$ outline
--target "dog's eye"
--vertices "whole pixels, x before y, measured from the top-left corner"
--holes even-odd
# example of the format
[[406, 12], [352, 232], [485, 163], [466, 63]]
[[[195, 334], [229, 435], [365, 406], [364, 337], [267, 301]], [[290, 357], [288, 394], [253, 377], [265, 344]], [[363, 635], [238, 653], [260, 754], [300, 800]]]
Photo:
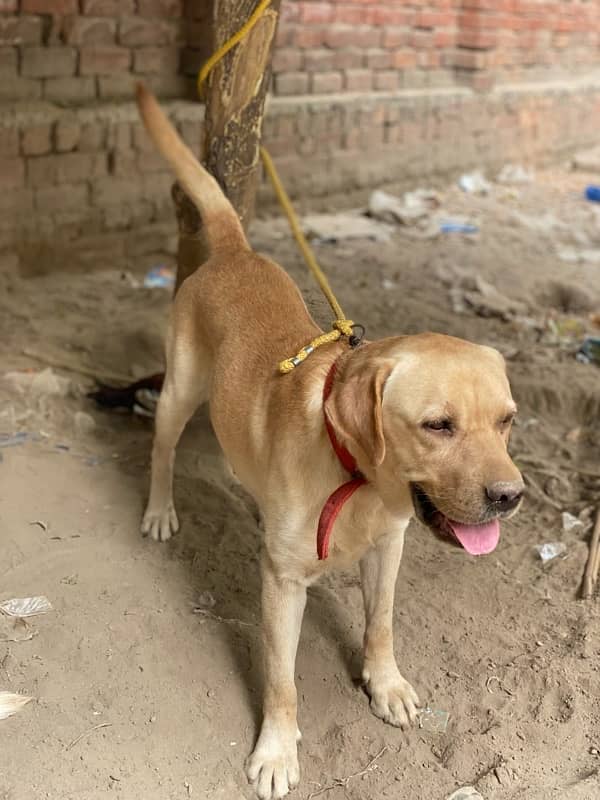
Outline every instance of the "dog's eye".
[[509, 412], [500, 422], [500, 427], [504, 429], [505, 428], [509, 426], [514, 420], [515, 416], [515, 412]]
[[452, 434], [454, 431], [453, 421], [447, 418], [441, 418], [443, 419], [430, 420], [423, 423], [423, 428], [429, 431], [436, 432], [441, 432], [447, 434]]

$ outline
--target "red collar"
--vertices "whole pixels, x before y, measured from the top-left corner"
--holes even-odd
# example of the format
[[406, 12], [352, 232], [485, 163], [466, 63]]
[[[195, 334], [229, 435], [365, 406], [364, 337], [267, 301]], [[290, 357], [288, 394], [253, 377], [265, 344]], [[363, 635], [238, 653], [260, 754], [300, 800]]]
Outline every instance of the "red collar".
[[340, 443], [330, 422], [325, 411], [325, 403], [330, 396], [337, 369], [335, 361], [330, 368], [325, 381], [323, 393], [323, 410], [326, 429], [332, 446], [340, 462], [346, 471], [352, 476], [351, 480], [341, 485], [330, 495], [322, 509], [318, 523], [317, 538], [317, 552], [319, 560], [323, 560], [328, 557], [330, 536], [336, 519], [345, 503], [354, 493], [361, 486], [365, 484], [367, 480], [358, 468], [355, 459], [345, 446]]

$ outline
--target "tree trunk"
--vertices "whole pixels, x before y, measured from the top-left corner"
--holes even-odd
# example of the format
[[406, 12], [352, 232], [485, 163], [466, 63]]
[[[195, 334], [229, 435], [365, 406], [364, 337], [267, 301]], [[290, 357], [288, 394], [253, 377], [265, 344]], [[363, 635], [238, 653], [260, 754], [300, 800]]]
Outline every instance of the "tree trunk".
[[[207, 169], [215, 176], [246, 227], [252, 217], [259, 172], [259, 149], [265, 101], [271, 73], [270, 62], [277, 24], [280, 0], [272, 1], [250, 32], [213, 69], [207, 80], [205, 90], [206, 105], [204, 150], [202, 160]], [[179, 229], [176, 289], [208, 256], [199, 214], [181, 188], [176, 183], [172, 193]], [[213, 22], [215, 50], [227, 41], [248, 19], [259, 0], [213, 0]]]

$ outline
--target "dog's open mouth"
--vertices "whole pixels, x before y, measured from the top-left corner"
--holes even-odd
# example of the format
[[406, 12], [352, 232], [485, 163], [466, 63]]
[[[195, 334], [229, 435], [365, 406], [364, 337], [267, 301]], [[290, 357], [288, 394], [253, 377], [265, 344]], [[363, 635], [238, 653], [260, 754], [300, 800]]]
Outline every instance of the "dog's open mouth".
[[411, 488], [413, 503], [417, 517], [437, 535], [462, 547], [471, 555], [482, 555], [490, 553], [496, 548], [500, 535], [500, 524], [497, 518], [478, 524], [468, 524], [449, 519], [442, 512], [438, 510], [424, 490], [416, 484], [412, 484]]

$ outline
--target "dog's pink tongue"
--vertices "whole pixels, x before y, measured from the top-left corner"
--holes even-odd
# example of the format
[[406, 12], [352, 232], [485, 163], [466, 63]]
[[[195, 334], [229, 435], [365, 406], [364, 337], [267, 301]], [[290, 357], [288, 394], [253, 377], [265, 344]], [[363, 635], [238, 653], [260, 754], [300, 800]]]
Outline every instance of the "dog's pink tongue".
[[481, 555], [490, 553], [495, 549], [498, 543], [500, 534], [500, 526], [497, 519], [487, 523], [476, 525], [468, 525], [449, 520], [448, 521], [456, 538], [467, 552], [472, 555]]

